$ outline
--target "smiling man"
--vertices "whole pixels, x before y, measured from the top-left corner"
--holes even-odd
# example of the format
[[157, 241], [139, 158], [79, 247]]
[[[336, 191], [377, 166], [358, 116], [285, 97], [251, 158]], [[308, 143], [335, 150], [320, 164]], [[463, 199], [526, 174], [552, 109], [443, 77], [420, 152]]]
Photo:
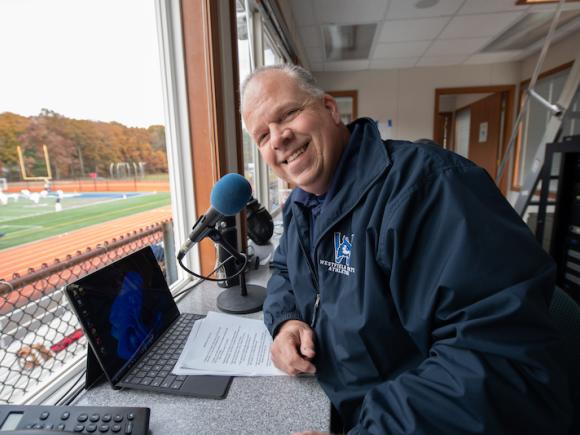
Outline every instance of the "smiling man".
[[399, 141], [382, 141], [374, 121], [362, 118], [347, 126], [342, 123], [335, 100], [316, 86], [311, 74], [298, 66], [280, 65], [256, 70], [242, 86], [242, 113], [246, 127], [258, 145], [262, 157], [278, 176], [296, 186], [284, 207], [284, 232], [272, 263], [272, 271], [263, 317], [274, 338], [272, 355], [275, 365], [289, 374], [314, 373], [342, 419], [345, 431], [352, 433], [400, 434], [421, 433], [565, 434], [569, 426], [571, 411], [565, 369], [558, 363], [559, 340], [546, 310], [554, 288], [554, 265], [484, 171], [468, 161], [436, 146]]

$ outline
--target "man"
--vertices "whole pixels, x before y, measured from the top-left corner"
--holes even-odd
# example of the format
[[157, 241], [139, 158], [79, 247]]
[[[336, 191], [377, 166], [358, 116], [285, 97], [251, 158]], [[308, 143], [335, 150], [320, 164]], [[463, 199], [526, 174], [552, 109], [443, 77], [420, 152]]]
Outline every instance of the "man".
[[422, 433], [429, 434], [556, 434], [565, 433], [570, 423], [570, 408], [565, 371], [557, 362], [558, 339], [546, 311], [554, 286], [554, 265], [484, 171], [468, 161], [436, 146], [397, 141], [382, 141], [374, 122], [365, 118], [343, 126], [335, 100], [317, 88], [310, 73], [296, 66], [274, 66], [255, 71], [242, 86], [242, 116], [266, 163], [280, 177], [296, 186], [284, 207], [284, 232], [272, 263], [273, 270], [264, 307], [264, 320], [274, 338], [272, 354], [275, 365], [289, 374], [314, 373], [337, 410], [349, 434], [367, 433], [384, 434]]

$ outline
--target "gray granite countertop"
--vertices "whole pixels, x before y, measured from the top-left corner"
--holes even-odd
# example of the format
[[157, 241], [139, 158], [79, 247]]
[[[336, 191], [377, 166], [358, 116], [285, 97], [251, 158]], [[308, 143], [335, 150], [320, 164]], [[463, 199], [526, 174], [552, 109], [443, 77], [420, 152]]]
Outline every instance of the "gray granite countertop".
[[[76, 401], [75, 405], [94, 406], [134, 406], [151, 408], [150, 430], [153, 435], [212, 434], [288, 434], [294, 431], [309, 430], [328, 431], [330, 416], [330, 403], [314, 377], [235, 377], [231, 385], [227, 397], [222, 400], [202, 399], [167, 395], [131, 390], [112, 390], [108, 384], [103, 384], [82, 394]], [[203, 283], [190, 291], [178, 304], [181, 311], [205, 314], [209, 311], [216, 311], [216, 297], [223, 289], [212, 283]], [[267, 268], [262, 268], [249, 274], [248, 283], [264, 285], [268, 276]], [[262, 318], [262, 312], [245, 316], [255, 318]]]

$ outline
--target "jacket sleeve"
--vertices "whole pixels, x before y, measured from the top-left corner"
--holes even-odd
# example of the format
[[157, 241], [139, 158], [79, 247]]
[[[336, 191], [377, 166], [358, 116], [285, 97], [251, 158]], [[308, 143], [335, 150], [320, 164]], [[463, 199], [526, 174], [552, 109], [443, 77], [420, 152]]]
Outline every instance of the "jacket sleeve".
[[302, 320], [300, 314], [297, 309], [294, 293], [289, 279], [286, 259], [287, 241], [286, 232], [285, 230], [280, 239], [279, 245], [275, 251], [270, 267], [272, 274], [267, 286], [267, 296], [265, 300], [263, 309], [264, 313], [264, 321], [271, 335], [274, 337], [282, 323], [288, 320]]
[[348, 433], [405, 434], [520, 434], [566, 434], [571, 412], [566, 374], [558, 360], [559, 339], [551, 324], [547, 309], [554, 287], [554, 264], [537, 243], [521, 219], [504, 199], [487, 174], [479, 167], [449, 169], [435, 177], [425, 180], [401, 199], [384, 217], [379, 240], [378, 261], [387, 272], [392, 299], [402, 323], [424, 357], [418, 365], [375, 387], [366, 394], [360, 410], [358, 424]]

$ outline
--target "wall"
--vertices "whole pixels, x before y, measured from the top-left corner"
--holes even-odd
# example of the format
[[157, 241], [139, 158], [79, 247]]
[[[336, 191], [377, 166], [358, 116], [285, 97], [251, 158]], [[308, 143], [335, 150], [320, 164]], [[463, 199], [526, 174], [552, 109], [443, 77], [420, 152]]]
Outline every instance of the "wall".
[[520, 64], [513, 62], [500, 64], [449, 66], [445, 67], [429, 67], [351, 72], [319, 72], [314, 74], [322, 88], [329, 91], [344, 90], [358, 90], [358, 116], [366, 116], [380, 121], [393, 120], [393, 137], [412, 140], [423, 138], [431, 138], [433, 134], [433, 117], [435, 88], [516, 84], [520, 78]]

